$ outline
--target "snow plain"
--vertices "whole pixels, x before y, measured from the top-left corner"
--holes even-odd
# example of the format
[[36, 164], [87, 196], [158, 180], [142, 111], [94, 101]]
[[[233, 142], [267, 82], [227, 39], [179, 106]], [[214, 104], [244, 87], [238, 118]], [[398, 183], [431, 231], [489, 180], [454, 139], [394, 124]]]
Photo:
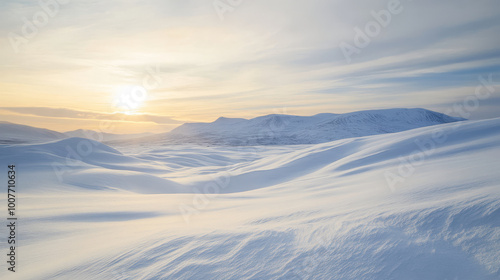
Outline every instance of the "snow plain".
[[[479, 121], [464, 121], [419, 128], [396, 133], [349, 138], [317, 144], [268, 146], [126, 145], [109, 146], [84, 138], [70, 138], [39, 144], [0, 145], [0, 165], [15, 163], [18, 171], [19, 227], [18, 271], [13, 278], [3, 266], [0, 279], [431, 279], [500, 279], [500, 119]], [[0, 174], [0, 181], [6, 181], [6, 171]], [[2, 227], [0, 235], [7, 236], [6, 228]], [[2, 252], [8, 246], [2, 238]], [[7, 205], [3, 194], [0, 205]]]

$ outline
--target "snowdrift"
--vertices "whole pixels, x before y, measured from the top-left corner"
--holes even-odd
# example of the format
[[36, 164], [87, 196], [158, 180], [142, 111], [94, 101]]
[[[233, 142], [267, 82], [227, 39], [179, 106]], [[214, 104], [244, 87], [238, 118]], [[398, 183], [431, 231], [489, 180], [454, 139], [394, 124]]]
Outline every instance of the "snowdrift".
[[67, 168], [60, 181], [44, 169], [55, 162], [64, 165], [66, 147], [76, 147], [83, 139], [76, 138], [40, 145], [1, 145], [0, 163], [9, 164], [13, 155], [19, 154], [20, 189], [23, 194], [22, 238], [20, 242], [23, 263], [17, 275], [21, 279], [367, 279], [500, 279], [500, 150], [500, 118], [491, 120], [455, 122], [394, 133], [345, 139], [313, 145], [238, 147], [165, 146], [131, 147], [112, 147], [90, 142], [96, 149]]

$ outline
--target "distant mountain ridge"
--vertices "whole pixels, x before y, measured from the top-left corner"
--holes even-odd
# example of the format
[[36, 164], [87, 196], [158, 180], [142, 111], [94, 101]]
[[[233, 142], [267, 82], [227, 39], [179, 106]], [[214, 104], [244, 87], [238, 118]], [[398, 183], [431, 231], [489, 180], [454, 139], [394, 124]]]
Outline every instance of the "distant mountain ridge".
[[120, 134], [100, 133], [90, 130], [80, 129], [63, 133], [35, 127], [4, 122], [0, 122], [0, 144], [23, 143], [31, 143], [53, 141], [74, 137], [88, 138], [102, 142], [133, 144], [141, 143], [172, 144], [226, 145], [233, 146], [268, 145], [314, 144], [349, 138], [397, 132], [423, 127], [465, 120], [424, 109], [387, 109], [377, 110], [361, 111], [343, 114], [322, 113], [311, 116], [300, 116], [277, 114], [262, 116], [250, 119], [221, 117], [210, 123], [186, 123], [169, 132], [151, 135], [147, 133], [139, 134]]
[[0, 144], [23, 143], [41, 142], [57, 140], [66, 138], [66, 136], [62, 133], [42, 128], [31, 127], [27, 125], [23, 125], [0, 121]]
[[76, 137], [81, 138], [85, 138], [103, 142], [121, 140], [125, 140], [144, 137], [152, 135], [152, 133], [128, 134], [116, 134], [100, 132], [90, 130], [80, 129], [63, 133], [47, 129], [0, 121], [0, 144], [11, 144], [34, 143], [40, 143], [60, 140], [68, 138], [72, 138]]
[[219, 117], [216, 121], [209, 123], [186, 123], [176, 128], [170, 132], [155, 136], [156, 141], [162, 141], [166, 144], [179, 144], [186, 143], [220, 145], [278, 145], [301, 144], [315, 144], [348, 138], [398, 132], [423, 127], [465, 120], [429, 110], [416, 108], [417, 109], [392, 109], [361, 111], [343, 114], [322, 113], [312, 116], [301, 116], [274, 114], [248, 119]]

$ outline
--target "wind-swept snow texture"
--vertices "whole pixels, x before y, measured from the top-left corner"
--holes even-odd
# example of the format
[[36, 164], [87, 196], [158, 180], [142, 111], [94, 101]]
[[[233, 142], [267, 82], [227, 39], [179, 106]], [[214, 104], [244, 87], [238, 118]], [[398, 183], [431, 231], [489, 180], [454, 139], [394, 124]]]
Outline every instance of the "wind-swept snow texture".
[[[0, 165], [15, 163], [18, 169], [19, 223], [18, 271], [13, 278], [2, 264], [0, 279], [395, 279], [489, 279], [500, 279], [500, 119], [479, 121], [465, 121], [415, 129], [397, 133], [353, 138], [311, 145], [237, 147], [207, 147], [188, 145], [133, 147], [129, 146], [113, 147], [81, 138], [74, 138], [36, 145], [0, 145]], [[84, 146], [91, 147], [91, 152], [79, 155]], [[6, 182], [6, 171], [0, 174], [0, 181]], [[7, 236], [6, 227], [1, 227], [0, 236]], [[6, 195], [0, 198], [0, 205], [6, 205]], [[2, 252], [6, 252], [6, 242], [2, 241]]]

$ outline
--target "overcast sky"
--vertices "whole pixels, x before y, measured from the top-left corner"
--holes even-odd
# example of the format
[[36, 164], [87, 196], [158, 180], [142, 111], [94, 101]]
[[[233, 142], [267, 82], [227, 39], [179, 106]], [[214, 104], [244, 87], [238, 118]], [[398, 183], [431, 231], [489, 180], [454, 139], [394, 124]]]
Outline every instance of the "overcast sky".
[[[340, 113], [369, 109], [404, 107], [420, 107], [457, 115], [455, 108], [473, 95], [480, 84], [479, 77], [491, 78], [494, 85], [500, 85], [500, 1], [430, 0], [354, 0], [350, 1], [302, 0], [176, 0], [134, 1], [55, 0], [31, 1], [0, 1], [1, 32], [0, 59], [0, 79], [1, 91], [0, 120], [37, 126], [62, 131], [83, 128], [97, 129], [102, 119], [117, 122], [117, 132], [131, 132], [168, 130], [185, 121], [214, 121], [218, 116], [247, 118], [274, 113], [312, 115], [325, 112]], [[471, 119], [500, 117], [500, 87], [487, 98], [480, 100], [478, 108], [469, 111]], [[117, 103], [117, 98], [138, 87], [144, 89], [132, 107]]]

